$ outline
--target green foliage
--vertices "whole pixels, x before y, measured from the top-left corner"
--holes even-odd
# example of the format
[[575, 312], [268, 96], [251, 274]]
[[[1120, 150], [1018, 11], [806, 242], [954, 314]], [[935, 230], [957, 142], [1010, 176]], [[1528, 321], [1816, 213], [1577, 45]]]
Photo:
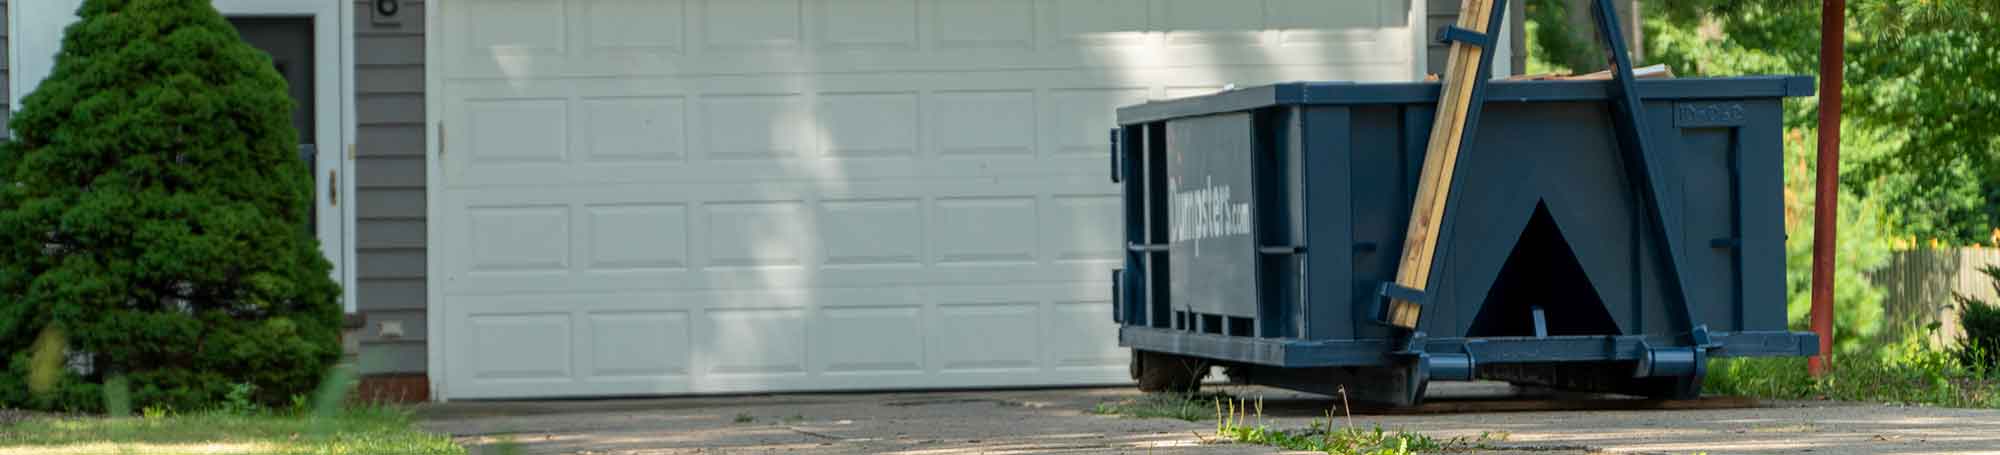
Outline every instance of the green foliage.
[[[1984, 369], [1990, 371], [2000, 372], [2000, 302], [1987, 302], [1962, 295], [1954, 295], [1960, 306], [1960, 324], [1966, 335], [1959, 350], [1962, 360], [1970, 366]], [[1989, 265], [1982, 268], [1981, 272], [1989, 277], [1996, 295], [2000, 295], [2000, 266]]]
[[[1964, 245], [1985, 241], [2000, 222], [2000, 134], [2000, 67], [2000, 3], [1987, 0], [1849, 0], [1848, 12], [1846, 81], [1843, 132], [1843, 185], [1867, 198], [1881, 201], [1892, 231], [1900, 235]], [[1817, 74], [1820, 2], [1803, 0], [1680, 0], [1647, 2], [1646, 36], [1651, 60], [1667, 63], [1682, 74], [1713, 75], [1772, 74]], [[1818, 105], [1806, 102], [1787, 119], [1795, 129], [1811, 125]]]
[[1926, 405], [1952, 407], [2000, 409], [2000, 378], [1990, 369], [1968, 367], [1954, 353], [1932, 349], [1920, 342], [1902, 343], [1885, 356], [1833, 356], [1826, 375], [1815, 379], [1808, 375], [1805, 358], [1727, 358], [1711, 360], [1703, 389], [1712, 394], [1741, 395], [1775, 399], [1825, 399]]
[[[201, 410], [230, 394], [232, 384], [248, 384], [245, 401], [276, 405], [294, 394], [310, 391], [338, 355], [339, 292], [315, 241], [303, 227], [311, 207], [311, 178], [296, 157], [286, 86], [265, 54], [241, 42], [233, 27], [205, 0], [86, 0], [78, 11], [80, 20], [67, 28], [51, 75], [24, 102], [10, 124], [17, 137], [0, 154], [0, 353], [8, 353], [0, 380], [0, 406], [94, 411], [104, 404], [98, 386], [111, 374], [126, 378], [133, 406]], [[64, 357], [52, 390], [30, 391], [22, 379], [38, 371], [29, 347], [45, 330], [61, 333]]]
[[1528, 74], [1561, 73], [1584, 73], [1598, 70], [1605, 66], [1602, 46], [1596, 42], [1578, 38], [1582, 36], [1595, 37], [1594, 30], [1583, 30], [1581, 35], [1569, 26], [1574, 14], [1591, 14], [1591, 11], [1571, 11], [1567, 2], [1563, 0], [1526, 0], [1525, 5], [1525, 34], [1529, 42]]
[[[1891, 249], [1878, 223], [1874, 206], [1851, 194], [1843, 194], [1838, 218], [1839, 234], [1835, 247], [1836, 264], [1834, 272], [1834, 352], [1848, 356], [1877, 355], [1887, 345], [1877, 336], [1883, 333], [1885, 292], [1869, 280], [1867, 274], [1888, 264]], [[1786, 273], [1788, 294], [1787, 313], [1793, 329], [1806, 330], [1811, 303], [1813, 225], [1811, 219], [1813, 193], [1808, 189], [1793, 192], [1800, 201], [1802, 214], [1787, 232], [1786, 248], [1787, 256]]]

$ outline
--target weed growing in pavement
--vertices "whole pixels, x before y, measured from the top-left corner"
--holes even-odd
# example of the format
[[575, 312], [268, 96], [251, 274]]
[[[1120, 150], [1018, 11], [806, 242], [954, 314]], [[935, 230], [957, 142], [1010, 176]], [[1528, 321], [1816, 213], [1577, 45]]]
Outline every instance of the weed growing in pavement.
[[738, 413], [734, 418], [734, 423], [742, 424], [747, 423], [751, 423], [755, 421], [755, 417], [747, 413]]
[[1192, 394], [1188, 393], [1157, 393], [1120, 401], [1098, 403], [1092, 413], [1135, 418], [1171, 418], [1191, 422], [1214, 418], [1215, 414], [1211, 412], [1219, 401], [1229, 399], [1229, 395], [1221, 393]]
[[[1313, 419], [1304, 430], [1275, 429], [1263, 423], [1263, 402], [1261, 398], [1255, 401], [1227, 398], [1213, 401], [1217, 434], [1239, 442], [1273, 446], [1288, 450], [1300, 450], [1342, 455], [1403, 455], [1458, 450], [1472, 450], [1491, 449], [1490, 442], [1503, 441], [1508, 437], [1507, 433], [1482, 433], [1478, 438], [1458, 438], [1442, 441], [1427, 435], [1404, 431], [1388, 432], [1378, 425], [1365, 429], [1354, 426], [1351, 413], [1345, 414], [1347, 424], [1337, 428], [1332, 409], [1328, 410], [1324, 419]], [[1345, 409], [1346, 394], [1343, 387], [1340, 391]]]

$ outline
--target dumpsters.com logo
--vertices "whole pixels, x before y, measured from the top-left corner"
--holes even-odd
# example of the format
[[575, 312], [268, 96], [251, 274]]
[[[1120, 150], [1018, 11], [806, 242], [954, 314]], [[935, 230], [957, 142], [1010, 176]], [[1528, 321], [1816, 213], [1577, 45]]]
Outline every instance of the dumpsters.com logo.
[[1171, 241], [1175, 243], [1193, 242], [1195, 257], [1200, 255], [1200, 240], [1228, 236], [1247, 235], [1251, 233], [1250, 204], [1233, 202], [1229, 185], [1214, 186], [1211, 178], [1205, 177], [1200, 188], [1182, 191], [1177, 178], [1169, 182], [1173, 208], [1169, 220]]

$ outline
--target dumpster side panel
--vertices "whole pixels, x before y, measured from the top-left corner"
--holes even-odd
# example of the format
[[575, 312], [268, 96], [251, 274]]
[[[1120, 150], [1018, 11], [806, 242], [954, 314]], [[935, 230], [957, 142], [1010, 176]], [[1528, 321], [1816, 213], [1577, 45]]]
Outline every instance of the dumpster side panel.
[[1169, 267], [1178, 276], [1171, 281], [1170, 300], [1175, 310], [1192, 312], [1197, 331], [1225, 334], [1229, 318], [1249, 319], [1257, 316], [1255, 278], [1257, 255], [1251, 228], [1250, 206], [1253, 199], [1254, 117], [1248, 113], [1196, 117], [1168, 121], [1167, 168], [1169, 206], [1166, 220], [1171, 241]]
[[[1389, 337], [1388, 329], [1372, 322], [1371, 312], [1379, 301], [1373, 292], [1379, 282], [1396, 280], [1396, 249], [1402, 245], [1402, 236], [1410, 224], [1410, 202], [1416, 198], [1416, 178], [1401, 171], [1413, 162], [1420, 171], [1424, 160], [1424, 140], [1428, 140], [1429, 128], [1422, 130], [1423, 138], [1411, 149], [1404, 139], [1408, 121], [1401, 106], [1394, 104], [1370, 104], [1351, 108], [1350, 129], [1354, 132], [1340, 153], [1347, 158], [1351, 176], [1348, 182], [1352, 203], [1348, 209], [1348, 237], [1342, 240], [1352, 272], [1352, 279], [1344, 289], [1351, 296], [1347, 322], [1359, 337]], [[1431, 124], [1427, 117], [1423, 124]]]
[[1256, 203], [1251, 207], [1256, 217], [1257, 239], [1259, 247], [1277, 247], [1272, 254], [1260, 254], [1258, 267], [1259, 295], [1256, 335], [1265, 338], [1294, 338], [1302, 332], [1299, 316], [1304, 306], [1304, 261], [1307, 253], [1304, 225], [1303, 168], [1300, 154], [1295, 153], [1303, 130], [1298, 124], [1302, 109], [1290, 106], [1260, 110], [1257, 114], [1257, 148]]
[[1681, 244], [1686, 246], [1683, 256], [1689, 293], [1697, 317], [1713, 330], [1734, 330], [1736, 326], [1735, 308], [1739, 302], [1737, 249], [1726, 244], [1736, 241], [1734, 203], [1736, 180], [1733, 176], [1738, 148], [1733, 145], [1737, 127], [1709, 127], [1705, 128], [1679, 128], [1673, 140], [1662, 141], [1681, 161], [1683, 224]]
[[1349, 150], [1349, 165], [1353, 170], [1350, 184], [1353, 200], [1350, 214], [1352, 220], [1353, 282], [1349, 293], [1353, 306], [1350, 312], [1351, 324], [1358, 338], [1387, 338], [1393, 335], [1388, 327], [1371, 323], [1369, 313], [1380, 299], [1374, 295], [1378, 283], [1393, 281], [1420, 170], [1434, 110], [1431, 105], [1382, 105], [1359, 108], [1352, 127], [1367, 134], [1357, 134]]
[[1347, 106], [1314, 106], [1303, 110], [1300, 153], [1303, 161], [1306, 229], [1309, 248], [1306, 270], [1309, 278], [1304, 317], [1307, 339], [1354, 339], [1354, 302], [1347, 290], [1355, 286], [1351, 272], [1354, 262], [1352, 220], [1354, 195], [1349, 184], [1356, 176], [1350, 165], [1346, 145], [1356, 134], [1352, 113]]
[[1742, 263], [1740, 312], [1743, 324], [1739, 331], [1781, 331], [1787, 329], [1786, 258], [1783, 195], [1783, 100], [1766, 98], [1745, 103], [1749, 120], [1736, 141], [1740, 183], [1738, 189]]
[[[1543, 307], [1552, 334], [1583, 335], [1637, 334], [1642, 319], [1653, 316], [1636, 302], [1657, 298], [1658, 289], [1633, 294], [1637, 274], [1631, 240], [1642, 227], [1632, 221], [1639, 208], [1619, 157], [1602, 103], [1568, 102], [1560, 103], [1490, 103], [1472, 149], [1460, 158], [1458, 194], [1447, 259], [1451, 272], [1439, 286], [1436, 307], [1457, 309], [1461, 317], [1448, 321], [1424, 321], [1433, 333], [1482, 336], [1532, 336], [1531, 307]], [[1516, 251], [1536, 216], [1543, 217], [1562, 244]], [[1522, 280], [1502, 289], [1494, 286], [1515, 254], [1527, 256], [1517, 267], [1532, 268], [1506, 275], [1512, 280]], [[1544, 264], [1566, 265], [1566, 273], [1541, 273]], [[1469, 333], [1481, 318], [1494, 318], [1483, 327], [1490, 333]], [[1575, 292], [1552, 292], [1565, 287]]]
[[1719, 99], [1649, 103], [1648, 109], [1660, 126], [1655, 128], [1678, 160], [1682, 238], [1691, 295], [1697, 322], [1719, 331], [1784, 330], [1782, 191], [1781, 103], [1772, 99]]

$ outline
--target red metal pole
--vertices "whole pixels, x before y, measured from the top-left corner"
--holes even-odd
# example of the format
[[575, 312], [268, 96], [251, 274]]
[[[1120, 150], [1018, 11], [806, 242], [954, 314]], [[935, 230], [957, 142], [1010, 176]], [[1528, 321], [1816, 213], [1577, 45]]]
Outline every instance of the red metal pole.
[[1818, 124], [1817, 187], [1816, 185], [1812, 279], [1811, 326], [1819, 338], [1819, 355], [1809, 359], [1809, 370], [1814, 377], [1824, 374], [1833, 339], [1833, 299], [1838, 197], [1838, 184], [1844, 55], [1845, 0], [1824, 0], [1822, 13], [1820, 106]]

